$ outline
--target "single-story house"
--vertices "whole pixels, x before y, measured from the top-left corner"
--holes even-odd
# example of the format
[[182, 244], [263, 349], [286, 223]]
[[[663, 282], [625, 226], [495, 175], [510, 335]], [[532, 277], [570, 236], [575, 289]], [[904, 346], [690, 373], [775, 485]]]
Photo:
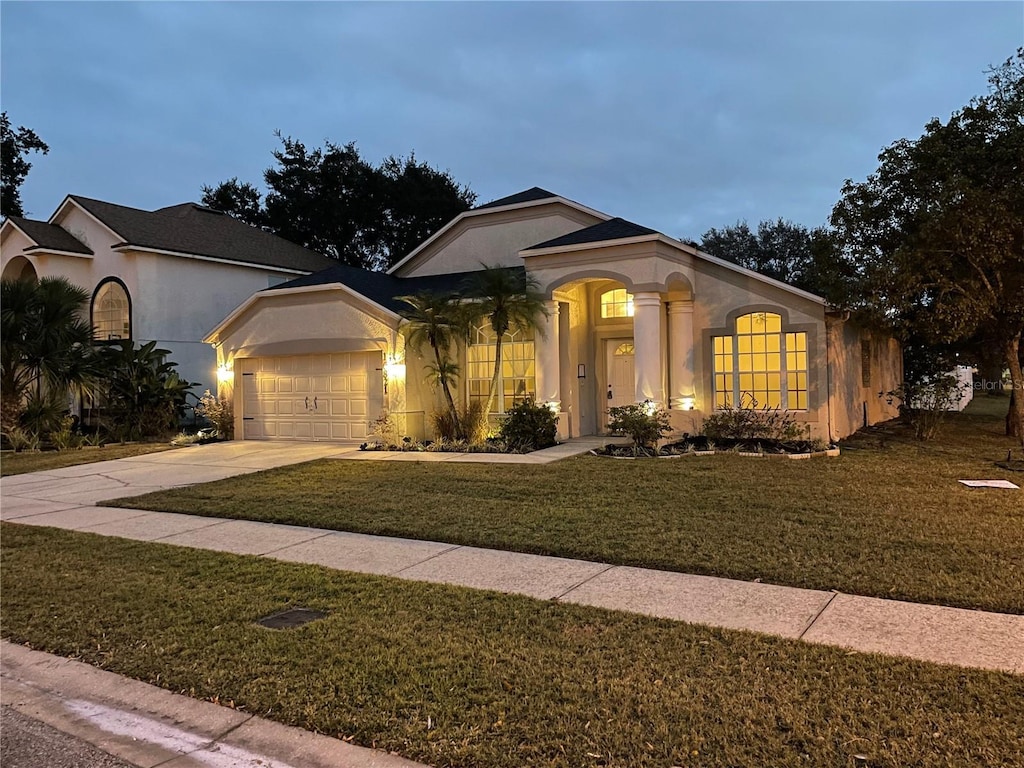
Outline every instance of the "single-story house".
[[[527, 393], [559, 412], [562, 438], [604, 433], [609, 406], [651, 401], [668, 409], [675, 432], [697, 432], [705, 415], [725, 406], [777, 406], [795, 412], [813, 437], [838, 439], [865, 425], [893, 417], [896, 411], [877, 393], [894, 389], [902, 379], [901, 349], [895, 341], [855, 326], [845, 315], [830, 312], [824, 299], [702, 252], [697, 247], [536, 187], [461, 213], [383, 274], [338, 265], [255, 293], [217, 324], [205, 339], [216, 347], [220, 367], [231, 374], [238, 438], [247, 439], [366, 440], [372, 422], [386, 409], [406, 435], [430, 438], [430, 413], [440, 403], [424, 372], [429, 361], [405, 350], [401, 295], [457, 289], [467, 274], [487, 264], [525, 270], [540, 284], [549, 313], [536, 332], [517, 332], [504, 339], [500, 413]], [[477, 328], [459, 351], [461, 399], [485, 398], [492, 373], [494, 341], [488, 328]]]
[[13, 279], [61, 276], [92, 293], [90, 316], [97, 342], [128, 338], [141, 344], [156, 340], [159, 346], [170, 350], [180, 376], [197, 384], [196, 393], [217, 389], [216, 354], [202, 338], [226, 313], [256, 291], [329, 267], [335, 261], [192, 202], [148, 211], [69, 194], [46, 222], [11, 216], [0, 226], [0, 276]]

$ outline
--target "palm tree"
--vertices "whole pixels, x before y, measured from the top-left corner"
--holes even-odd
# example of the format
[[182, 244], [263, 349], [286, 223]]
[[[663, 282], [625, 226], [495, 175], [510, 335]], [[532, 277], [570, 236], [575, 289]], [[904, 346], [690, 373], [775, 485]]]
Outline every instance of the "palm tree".
[[459, 415], [451, 391], [451, 384], [458, 375], [458, 366], [449, 359], [450, 348], [465, 329], [463, 313], [456, 297], [425, 292], [397, 298], [411, 307], [403, 313], [407, 321], [404, 329], [408, 346], [418, 352], [425, 344], [430, 346], [434, 356], [434, 363], [430, 368], [444, 395], [452, 422], [457, 433], [461, 431]]
[[22, 411], [25, 400], [30, 398], [37, 406], [48, 401], [56, 402], [71, 389], [90, 389], [98, 379], [90, 324], [85, 318], [90, 294], [61, 277], [44, 277], [38, 281], [4, 280], [0, 284], [0, 386], [3, 392], [3, 428], [8, 428]]
[[510, 331], [523, 330], [539, 330], [539, 318], [548, 316], [544, 297], [535, 278], [521, 270], [483, 264], [484, 269], [474, 273], [467, 278], [464, 285], [465, 295], [478, 299], [467, 307], [476, 322], [486, 321], [495, 335], [495, 364], [484, 414], [490, 414], [496, 400], [502, 371], [502, 356], [504, 336]]

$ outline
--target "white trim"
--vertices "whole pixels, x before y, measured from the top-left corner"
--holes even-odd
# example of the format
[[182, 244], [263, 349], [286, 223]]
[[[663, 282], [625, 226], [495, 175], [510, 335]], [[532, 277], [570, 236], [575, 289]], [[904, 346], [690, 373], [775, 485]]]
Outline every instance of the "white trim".
[[424, 241], [406, 256], [389, 268], [385, 274], [393, 274], [407, 263], [415, 258], [430, 245], [465, 219], [472, 217], [516, 210], [548, 204], [561, 203], [580, 211], [596, 217], [604, 221], [611, 219], [609, 215], [560, 196], [555, 196], [496, 207], [472, 209], [461, 213]]
[[110, 227], [110, 226], [98, 218], [79, 203], [73, 199], [72, 195], [67, 195], [56, 211], [53, 213], [46, 223], [53, 224], [58, 217], [69, 202], [74, 204], [75, 207], [81, 211], [88, 217], [101, 226], [116, 237], [124, 240], [124, 236]]
[[29, 242], [35, 244], [26, 249], [22, 249], [22, 254], [30, 256], [40, 253], [51, 255], [68, 256], [73, 257], [90, 259], [94, 258], [94, 254], [66, 251], [49, 248], [40, 244], [22, 228], [17, 225], [12, 219], [8, 218], [3, 221], [3, 226], [9, 225], [15, 230], [23, 235]]
[[216, 337], [260, 299], [283, 295], [283, 296], [330, 291], [341, 291], [359, 300], [370, 307], [401, 322], [405, 319], [400, 315], [340, 282], [279, 289], [266, 289], [255, 293], [239, 305], [203, 337], [203, 342], [216, 345], [220, 343]]
[[823, 306], [828, 303], [824, 298], [704, 252], [692, 246], [659, 233], [628, 237], [537, 249], [523, 249], [518, 253], [523, 257], [554, 255], [615, 246], [628, 245], [646, 242], [660, 242], [708, 262], [791, 293]]
[[302, 276], [312, 274], [313, 270], [302, 270], [227, 259], [183, 252], [136, 245], [129, 243], [111, 245], [112, 250], [123, 253], [130, 251], [172, 256], [182, 258], [200, 260], [231, 265]]

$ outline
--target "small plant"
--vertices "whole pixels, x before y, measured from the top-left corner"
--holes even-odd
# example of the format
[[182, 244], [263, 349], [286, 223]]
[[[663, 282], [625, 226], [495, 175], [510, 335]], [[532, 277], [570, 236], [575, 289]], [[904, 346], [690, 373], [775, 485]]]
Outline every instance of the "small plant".
[[38, 450], [40, 443], [39, 436], [34, 432], [22, 426], [11, 426], [4, 434], [5, 439], [15, 452], [32, 451]]
[[610, 408], [608, 428], [613, 434], [629, 436], [633, 441], [633, 455], [651, 454], [655, 450], [658, 441], [671, 430], [668, 413], [664, 409], [651, 406], [645, 403]]
[[83, 436], [83, 444], [90, 447], [101, 447], [106, 444], [107, 438], [100, 429], [98, 429], [90, 434], [88, 434]]
[[557, 444], [557, 428], [558, 418], [547, 405], [536, 403], [532, 398], [528, 397], [510, 407], [499, 428], [499, 439], [504, 442], [510, 452], [527, 452], [549, 447]]
[[935, 437], [948, 414], [960, 399], [966, 386], [951, 374], [944, 374], [912, 382], [905, 382], [896, 389], [880, 394], [889, 405], [899, 400], [899, 411], [901, 420], [912, 428], [916, 439], [924, 441]]
[[756, 399], [745, 394], [744, 407], [725, 406], [705, 417], [701, 433], [708, 438], [743, 440], [767, 440], [781, 442], [793, 442], [807, 439], [808, 428], [799, 422], [794, 412], [775, 407], [764, 406], [759, 408]]
[[76, 424], [76, 419], [69, 415], [62, 418], [58, 429], [51, 431], [48, 436], [50, 441], [57, 451], [62, 451], [80, 448], [83, 442], [82, 437], [74, 431]]
[[375, 437], [378, 450], [391, 450], [398, 449], [399, 436], [397, 426], [389, 411], [385, 408], [380, 413], [378, 417], [370, 424], [371, 432]]
[[234, 424], [233, 404], [231, 398], [219, 398], [215, 396], [207, 388], [195, 409], [197, 414], [211, 422], [216, 429], [218, 437], [225, 440], [233, 440]]

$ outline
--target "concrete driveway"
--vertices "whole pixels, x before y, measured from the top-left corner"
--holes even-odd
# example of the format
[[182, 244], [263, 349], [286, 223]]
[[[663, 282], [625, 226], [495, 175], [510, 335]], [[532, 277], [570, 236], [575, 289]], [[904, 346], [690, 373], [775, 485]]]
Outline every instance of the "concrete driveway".
[[1, 480], [3, 503], [0, 512], [2, 519], [96, 504], [112, 499], [218, 480], [238, 475], [329, 457], [336, 457], [359, 450], [357, 446], [327, 443], [232, 441], [198, 446], [192, 446], [140, 456], [7, 477]]

